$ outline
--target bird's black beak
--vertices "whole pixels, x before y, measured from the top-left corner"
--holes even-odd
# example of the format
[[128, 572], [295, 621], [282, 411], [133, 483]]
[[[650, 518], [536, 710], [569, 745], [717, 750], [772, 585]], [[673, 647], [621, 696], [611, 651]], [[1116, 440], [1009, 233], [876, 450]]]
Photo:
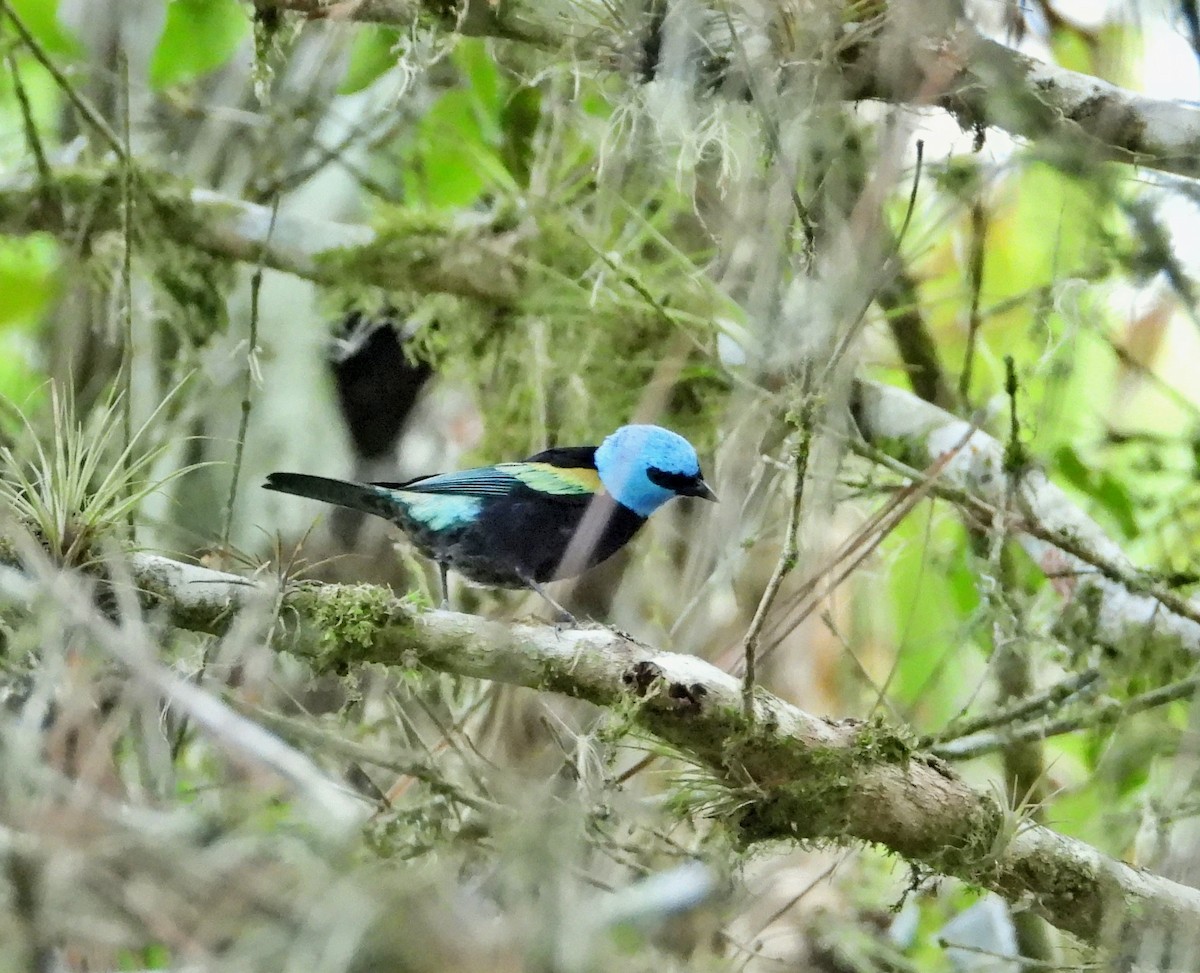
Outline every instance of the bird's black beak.
[[715, 493], [704, 480], [701, 471], [694, 474], [668, 472], [652, 467], [647, 470], [646, 475], [650, 482], [672, 492], [678, 496], [695, 497], [714, 502], [718, 499]]

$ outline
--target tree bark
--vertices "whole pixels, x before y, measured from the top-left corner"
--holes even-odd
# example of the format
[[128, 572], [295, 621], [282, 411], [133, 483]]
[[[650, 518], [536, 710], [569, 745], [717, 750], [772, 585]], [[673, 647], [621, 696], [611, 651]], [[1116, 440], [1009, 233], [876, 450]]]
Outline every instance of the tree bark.
[[[1071, 168], [1088, 161], [1115, 160], [1190, 177], [1200, 177], [1200, 105], [1146, 97], [1085, 74], [1039, 61], [985, 37], [966, 21], [948, 16], [930, 16], [934, 5], [893, 2], [877, 6], [884, 13], [868, 24], [844, 24], [848, 32], [860, 26], [859, 40], [832, 39], [848, 82], [844, 95], [852, 100], [875, 99], [897, 104], [938, 105], [953, 114], [965, 128], [997, 127], [1019, 137], [1048, 140], [1056, 145], [1056, 157]], [[614, 23], [609, 5], [512, 2], [417, 0], [255, 0], [260, 9], [295, 12], [311, 18], [333, 18], [406, 25], [425, 19], [466, 35], [495, 37], [524, 42], [640, 78], [652, 77], [656, 66], [650, 53], [662, 45], [652, 34], [662, 25]], [[699, 74], [716, 87], [745, 44], [718, 37], [706, 38], [711, 63]], [[777, 42], [774, 58], [780, 64], [807, 53], [786, 47], [805, 32], [781, 30], [770, 34]]]
[[1200, 607], [1139, 571], [1116, 543], [1037, 468], [1006, 470], [1005, 446], [992, 437], [910, 393], [888, 385], [864, 381], [857, 384], [853, 407], [857, 427], [866, 440], [918, 470], [940, 465], [937, 482], [954, 491], [969, 514], [973, 503], [981, 503], [990, 523], [990, 511], [1006, 503], [1011, 476], [1012, 528], [1019, 544], [1047, 576], [1066, 602], [1057, 629], [1064, 641], [1082, 644], [1099, 642], [1132, 661], [1136, 657], [1189, 660], [1200, 653]]
[[284, 630], [275, 645], [306, 657], [317, 670], [342, 670], [361, 663], [421, 667], [573, 696], [616, 711], [709, 770], [730, 793], [726, 822], [740, 842], [814, 839], [871, 842], [931, 870], [995, 890], [1014, 903], [1029, 904], [1054, 925], [1100, 945], [1150, 925], [1184, 939], [1200, 926], [1200, 892], [1130, 867], [1083, 843], [1001, 809], [992, 796], [974, 791], [945, 762], [916, 750], [903, 732], [880, 721], [832, 720], [811, 715], [764, 691], [755, 691], [753, 718], [744, 714], [741, 682], [699, 658], [660, 651], [604, 629], [562, 631], [548, 626], [499, 623], [453, 612], [416, 610], [380, 587], [305, 584], [290, 587], [276, 599], [258, 583], [150, 554], [133, 554], [132, 573], [144, 602], [180, 627], [217, 635], [229, 629], [240, 611], [276, 603]]
[[[151, 240], [157, 232], [175, 242], [219, 258], [256, 263], [321, 283], [357, 282], [387, 287], [406, 286], [420, 292], [445, 292], [503, 307], [517, 298], [520, 278], [512, 255], [520, 230], [497, 230], [484, 219], [460, 219], [440, 227], [430, 220], [406, 233], [381, 233], [368, 226], [308, 218], [282, 209], [272, 222], [272, 209], [201, 188], [184, 189], [160, 176], [142, 186], [146, 202], [141, 211], [148, 223], [138, 231]], [[58, 170], [49, 194], [33, 177], [23, 176], [0, 180], [0, 233], [22, 234], [40, 230], [77, 237], [117, 230], [122, 209], [120, 169]]]

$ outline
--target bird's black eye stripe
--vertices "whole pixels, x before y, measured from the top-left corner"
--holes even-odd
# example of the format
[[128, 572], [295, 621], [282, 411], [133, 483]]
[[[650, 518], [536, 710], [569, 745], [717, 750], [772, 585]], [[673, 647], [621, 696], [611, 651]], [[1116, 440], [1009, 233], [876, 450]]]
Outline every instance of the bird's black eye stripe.
[[653, 483], [674, 492], [679, 492], [695, 485], [699, 477], [699, 473], [691, 475], [665, 471], [651, 466], [647, 471], [647, 477]]

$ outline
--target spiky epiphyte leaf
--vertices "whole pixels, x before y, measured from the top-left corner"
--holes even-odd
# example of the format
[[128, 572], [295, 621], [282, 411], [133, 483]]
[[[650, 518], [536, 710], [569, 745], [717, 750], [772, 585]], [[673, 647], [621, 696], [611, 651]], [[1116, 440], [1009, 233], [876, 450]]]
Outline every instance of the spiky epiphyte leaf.
[[85, 417], [78, 414], [73, 393], [51, 385], [50, 396], [52, 432], [45, 443], [29, 418], [11, 403], [4, 405], [19, 418], [25, 435], [15, 445], [0, 447], [0, 499], [16, 521], [33, 532], [56, 563], [77, 566], [86, 562], [99, 540], [121, 530], [144, 498], [169, 481], [195, 467], [185, 467], [157, 480], [150, 476], [151, 467], [169, 444], [165, 441], [150, 443], [150, 431], [175, 392], [170, 393], [148, 419], [123, 442], [122, 392], [114, 391]]

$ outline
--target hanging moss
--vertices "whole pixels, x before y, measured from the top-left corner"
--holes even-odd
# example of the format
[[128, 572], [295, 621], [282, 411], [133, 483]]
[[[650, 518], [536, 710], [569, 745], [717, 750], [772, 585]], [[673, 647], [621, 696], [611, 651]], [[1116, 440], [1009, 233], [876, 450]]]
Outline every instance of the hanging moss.
[[335, 284], [360, 282], [397, 290], [423, 293], [444, 292], [500, 306], [518, 298], [519, 276], [513, 257], [514, 242], [507, 237], [504, 219], [467, 221], [427, 210], [396, 208], [383, 209], [373, 221], [374, 237], [363, 245], [327, 251], [317, 257], [319, 276]]
[[437, 213], [396, 209], [386, 211], [376, 225], [376, 238], [370, 245], [323, 254], [320, 273], [337, 282], [333, 303], [390, 304], [403, 316], [438, 325], [419, 331], [419, 351], [444, 378], [476, 392], [486, 431], [480, 451], [483, 456], [515, 456], [549, 444], [593, 441], [636, 415], [650, 385], [662, 374], [674, 376], [660, 420], [705, 447], [730, 383], [710, 354], [715, 335], [709, 322], [718, 311], [718, 299], [709, 288], [665, 263], [642, 265], [638, 281], [599, 258], [596, 249], [552, 213], [538, 213], [537, 228], [508, 239], [509, 220], [503, 213], [480, 225], [461, 226]]

